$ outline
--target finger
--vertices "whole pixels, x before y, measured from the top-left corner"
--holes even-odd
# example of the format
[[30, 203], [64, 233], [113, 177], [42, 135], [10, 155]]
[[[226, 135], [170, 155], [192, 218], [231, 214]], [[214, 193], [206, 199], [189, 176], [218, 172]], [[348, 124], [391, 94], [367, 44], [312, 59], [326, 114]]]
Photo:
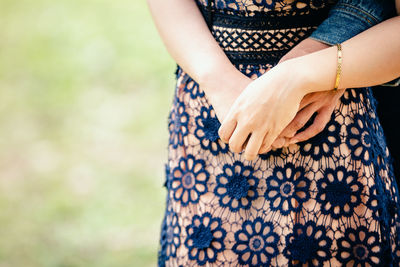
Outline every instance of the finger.
[[315, 118], [313, 123], [308, 128], [301, 132], [297, 134], [290, 140], [290, 144], [301, 142], [302, 142], [309, 139], [313, 137], [322, 131], [330, 120], [332, 112], [331, 109], [322, 109], [317, 115]]
[[285, 140], [286, 138], [281, 135], [276, 139], [275, 140], [272, 145], [272, 148], [275, 149], [283, 147], [285, 144]]
[[249, 140], [251, 136], [251, 134], [249, 135], [248, 136], [244, 143], [242, 147], [242, 151], [245, 150]]
[[290, 138], [294, 136], [297, 132], [299, 130], [304, 127], [304, 126], [309, 120], [316, 111], [317, 111], [316, 104], [314, 104], [314, 103], [301, 110], [297, 113], [295, 117], [289, 124], [282, 132], [280, 135], [283, 136]]
[[267, 153], [270, 149], [263, 144], [262, 144], [258, 153], [259, 154], [263, 154]]
[[229, 146], [230, 150], [236, 153], [240, 153], [243, 149], [243, 145], [244, 145], [246, 140], [250, 134], [250, 133], [248, 129], [249, 128], [243, 127], [241, 125], [237, 125], [236, 129], [235, 130], [231, 136], [229, 140]]
[[233, 132], [234, 132], [237, 125], [237, 121], [234, 119], [232, 119], [226, 118], [221, 125], [218, 131], [218, 134], [220, 138], [224, 143], [228, 143], [230, 138], [231, 138]]
[[312, 96], [312, 94], [308, 94], [306, 95], [305, 95], [301, 101], [299, 106], [299, 110], [301, 110], [313, 102], [312, 100], [311, 102]]
[[264, 137], [263, 140], [262, 144], [259, 151], [259, 154], [263, 154], [268, 152], [269, 151], [268, 147], [266, 147], [265, 143], [268, 132], [267, 132]]
[[315, 93], [310, 93], [304, 96], [300, 103], [299, 110], [300, 110], [309, 105], [315, 102], [322, 103], [322, 102], [318, 100], [321, 100], [321, 97], [322, 93], [320, 92], [313, 92]]
[[[263, 153], [265, 153], [271, 150], [271, 146], [275, 139], [277, 138], [278, 134], [277, 134], [273, 132], [268, 132], [265, 136], [263, 141], [262, 144], [263, 144], [261, 150], [262, 148]], [[259, 152], [261, 155], [260, 151]]]
[[285, 146], [288, 146], [289, 139], [281, 136], [277, 137], [271, 146], [271, 148], [269, 149], [263, 143], [260, 149], [259, 154], [263, 154], [268, 152], [269, 150], [273, 149], [279, 149]]
[[262, 133], [259, 131], [252, 133], [246, 147], [244, 155], [246, 160], [250, 161], [255, 159], [257, 156], [263, 141], [264, 134], [260, 134]]
[[264, 154], [268, 152], [269, 150], [262, 145], [258, 153], [259, 154]]
[[299, 110], [301, 110], [319, 100], [317, 99], [318, 95], [319, 94], [311, 93], [310, 93], [306, 95], [305, 95], [301, 101], [299, 106]]
[[288, 147], [291, 143], [290, 142], [290, 138], [285, 138], [285, 145], [284, 143], [283, 147]]

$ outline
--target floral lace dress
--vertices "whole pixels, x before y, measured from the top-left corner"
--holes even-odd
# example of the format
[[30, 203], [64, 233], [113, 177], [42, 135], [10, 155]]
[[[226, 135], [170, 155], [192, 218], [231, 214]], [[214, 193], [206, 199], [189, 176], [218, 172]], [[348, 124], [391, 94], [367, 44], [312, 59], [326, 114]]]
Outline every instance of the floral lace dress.
[[[307, 141], [261, 155], [254, 161], [245, 161], [243, 153], [234, 153], [219, 139], [217, 131], [220, 125], [214, 111], [202, 89], [178, 66], [176, 88], [168, 119], [169, 139], [165, 186], [167, 191], [165, 216], [162, 223], [158, 261], [160, 266], [400, 266], [400, 214], [398, 189], [394, 179], [388, 151], [382, 129], [376, 114], [376, 104], [369, 88], [348, 89], [340, 100], [329, 123], [321, 133]], [[196, 0], [215, 38], [231, 61], [240, 71], [252, 78], [258, 77], [274, 66], [285, 53], [310, 34], [326, 16], [333, 3], [325, 0], [300, 1], [248, 0]]]

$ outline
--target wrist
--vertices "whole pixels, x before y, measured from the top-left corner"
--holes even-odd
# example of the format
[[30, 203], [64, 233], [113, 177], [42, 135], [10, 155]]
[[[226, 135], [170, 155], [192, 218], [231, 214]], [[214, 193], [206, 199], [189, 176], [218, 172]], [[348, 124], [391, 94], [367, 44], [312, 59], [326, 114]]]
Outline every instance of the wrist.
[[312, 70], [307, 68], [304, 61], [299, 59], [303, 57], [297, 57], [284, 62], [274, 68], [281, 67], [287, 76], [291, 78], [287, 80], [292, 84], [286, 88], [291, 88], [295, 91], [291, 92], [303, 96], [304, 96], [313, 91], [314, 84], [315, 82], [312, 77]]
[[220, 84], [222, 80], [223, 81], [234, 78], [240, 72], [229, 62], [214, 62], [211, 64], [204, 64], [204, 66], [198, 66], [196, 71], [196, 75], [195, 79], [200, 86], [207, 87], [212, 87], [216, 84]]
[[293, 59], [293, 68], [292, 73], [296, 73], [298, 81], [299, 79], [302, 85], [301, 88], [306, 94], [316, 92], [322, 91], [333, 90], [335, 84], [337, 68], [337, 47], [331, 47], [297, 58]]
[[232, 65], [233, 69], [230, 68], [226, 69], [222, 72], [218, 71], [205, 73], [199, 78], [199, 82], [200, 87], [204, 90], [207, 96], [211, 98], [222, 96], [227, 92], [235, 91], [239, 90], [242, 91], [252, 80], [242, 73], [233, 66]]

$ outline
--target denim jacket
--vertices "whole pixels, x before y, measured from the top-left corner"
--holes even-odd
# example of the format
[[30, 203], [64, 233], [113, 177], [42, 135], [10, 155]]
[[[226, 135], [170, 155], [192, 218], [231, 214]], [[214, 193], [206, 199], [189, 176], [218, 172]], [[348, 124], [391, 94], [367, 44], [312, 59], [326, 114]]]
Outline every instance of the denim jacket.
[[[311, 34], [310, 38], [314, 39], [327, 44], [332, 45], [343, 42], [375, 25], [383, 21], [396, 15], [395, 0], [339, 0], [336, 4], [330, 11], [327, 19], [319, 25], [319, 27]], [[400, 83], [400, 78], [384, 85], [392, 86], [397, 83]]]

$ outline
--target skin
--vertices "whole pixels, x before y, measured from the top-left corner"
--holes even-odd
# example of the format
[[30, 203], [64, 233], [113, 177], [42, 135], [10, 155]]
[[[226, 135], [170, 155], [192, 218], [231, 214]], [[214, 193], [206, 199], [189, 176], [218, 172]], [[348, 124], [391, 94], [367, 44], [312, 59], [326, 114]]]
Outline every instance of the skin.
[[[237, 70], [231, 63], [210, 33], [207, 26], [194, 1], [171, 0], [172, 2], [168, 2], [156, 0], [148, 0], [149, 7], [158, 30], [170, 54], [179, 65], [192, 77], [197, 81], [200, 87], [204, 90], [209, 101], [212, 104], [218, 118], [221, 122], [225, 118], [231, 106], [243, 90], [250, 84], [252, 80]], [[325, 44], [307, 38], [281, 59], [280, 62], [325, 48]], [[282, 139], [289, 137], [291, 132], [295, 133], [294, 128], [285, 135], [282, 135]], [[185, 34], [192, 31], [192, 35]], [[185, 24], [179, 23], [185, 20]], [[294, 120], [293, 126], [297, 125]], [[303, 117], [298, 117], [299, 121]], [[323, 92], [318, 94], [325, 95]], [[305, 100], [304, 104], [309, 103]], [[314, 97], [313, 100], [318, 101]]]
[[[245, 152], [245, 159], [252, 160], [263, 150], [269, 150], [275, 140], [277, 140], [276, 146], [283, 143], [278, 138], [284, 138], [286, 142], [293, 143], [296, 138], [290, 139], [295, 128], [299, 126], [313, 109], [320, 111], [319, 114], [328, 114], [326, 102], [334, 97], [328, 92], [332, 89], [336, 72], [336, 48], [328, 48], [308, 55], [286, 60], [256, 80], [250, 79], [236, 69], [230, 62], [211, 34], [203, 18], [194, 1], [172, 0], [168, 1], [156, 0], [147, 0], [151, 12], [157, 28], [170, 54], [186, 73], [194, 79], [205, 93], [208, 100], [213, 107], [218, 118], [222, 123], [219, 133], [222, 140], [230, 144], [232, 152], [241, 152], [245, 142], [249, 140]], [[393, 24], [381, 27], [366, 36], [362, 35], [343, 44], [344, 58], [341, 88], [370, 86], [383, 83], [399, 76], [399, 69], [392, 59], [399, 58], [398, 30], [399, 24], [398, 20]], [[263, 122], [260, 114], [270, 114]], [[389, 48], [384, 50], [375, 48], [383, 46]], [[292, 79], [286, 80], [289, 72]], [[323, 116], [317, 123], [322, 124]], [[314, 132], [321, 128], [316, 126]], [[307, 136], [296, 136], [301, 139]]]
[[[295, 117], [272, 144], [271, 148], [275, 149], [284, 147], [295, 143], [304, 141], [309, 139], [321, 132], [326, 126], [330, 119], [334, 109], [345, 90], [341, 89], [342, 90], [334, 91], [315, 92], [307, 95], [303, 98], [300, 104], [300, 108]], [[279, 64], [287, 60], [309, 54], [330, 47], [329, 45], [315, 40], [311, 38], [307, 38], [298, 44], [279, 61]], [[295, 133], [302, 128], [313, 115], [315, 112], [317, 114], [312, 124], [303, 131], [297, 134]], [[267, 153], [270, 149], [263, 144], [260, 149], [259, 154]], [[246, 142], [243, 147], [246, 148]]]
[[[293, 120], [291, 122], [282, 132], [272, 145], [271, 148], [275, 149], [279, 148], [310, 139], [322, 131], [329, 121], [334, 109], [345, 90], [341, 89], [336, 92], [335, 91], [317, 92], [306, 95], [300, 104], [300, 109]], [[330, 47], [327, 44], [308, 38], [301, 42], [280, 60], [280, 63], [289, 59], [298, 57]], [[295, 133], [304, 126], [314, 113], [318, 113], [317, 114], [312, 124], [303, 131], [297, 134]], [[263, 144], [260, 150], [261, 154], [269, 151], [269, 149]], [[396, 2], [396, 9], [398, 14], [400, 14], [400, 5]]]
[[[294, 118], [273, 143], [271, 147], [275, 149], [290, 145], [291, 144], [307, 140], [311, 138], [323, 130], [330, 119], [332, 113], [344, 91], [345, 90], [340, 90], [336, 91], [317, 92], [306, 95], [302, 100], [300, 104], [300, 109]], [[281, 59], [279, 63], [281, 63], [287, 60], [309, 54], [330, 47], [329, 45], [310, 38], [307, 38], [297, 45]], [[297, 134], [295, 133], [304, 126], [314, 113], [318, 113], [317, 114], [312, 124], [305, 130]], [[260, 150], [260, 154], [265, 153], [270, 150], [263, 144]]]
[[[272, 69], [251, 83], [247, 87], [236, 100], [222, 124], [219, 130], [219, 134], [222, 140], [229, 143], [231, 149], [235, 152], [240, 152], [245, 142], [247, 143], [244, 155], [247, 160], [254, 160], [259, 153], [262, 143], [268, 150], [276, 139], [295, 117], [300, 107], [300, 103], [305, 96], [312, 93], [332, 90], [336, 78], [337, 47], [331, 47], [307, 55], [285, 61]], [[391, 80], [400, 77], [400, 16], [383, 22], [358, 35], [342, 44], [343, 54], [342, 74], [339, 89], [364, 87], [377, 85]]]
[[169, 53], [181, 68], [198, 83], [200, 87], [205, 93], [206, 97], [215, 110], [217, 118], [221, 121], [223, 121], [233, 103], [244, 89], [250, 84], [252, 80], [243, 74], [231, 63], [210, 32], [207, 25], [198, 8], [195, 1], [173, 0], [166, 1], [162, 0], [147, 0], [153, 19], [163, 41]]

